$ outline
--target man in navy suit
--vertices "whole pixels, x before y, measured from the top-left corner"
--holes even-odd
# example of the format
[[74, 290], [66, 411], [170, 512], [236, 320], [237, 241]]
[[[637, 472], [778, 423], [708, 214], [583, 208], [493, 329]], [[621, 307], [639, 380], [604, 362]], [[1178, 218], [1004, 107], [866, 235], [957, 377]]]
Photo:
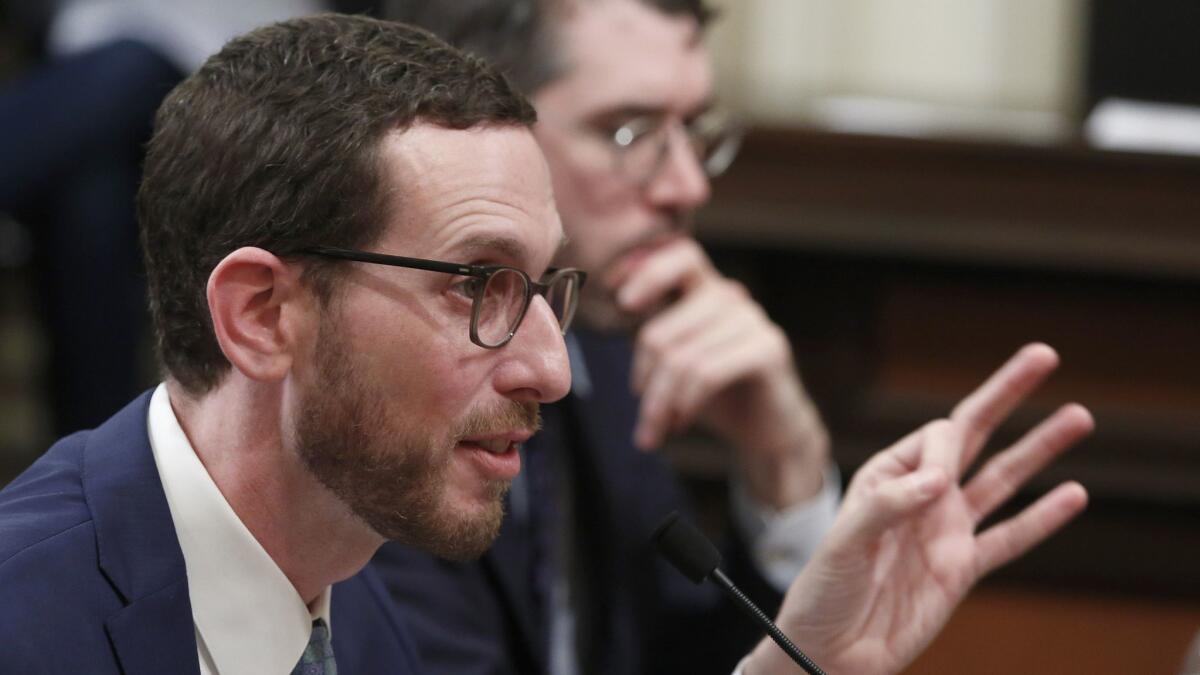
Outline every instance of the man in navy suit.
[[573, 270], [546, 271], [563, 238], [545, 162], [530, 131], [534, 110], [496, 72], [422, 31], [362, 17], [329, 15], [270, 25], [233, 40], [167, 97], [158, 114], [138, 201], [150, 299], [166, 381], [96, 429], [62, 439], [0, 495], [0, 671], [23, 673], [334, 673], [416, 673], [414, 643], [367, 561], [387, 538], [457, 559], [476, 556], [495, 539], [503, 494], [521, 464], [515, 448], [536, 430], [538, 404], [565, 395], [570, 377], [563, 335], [584, 275]]

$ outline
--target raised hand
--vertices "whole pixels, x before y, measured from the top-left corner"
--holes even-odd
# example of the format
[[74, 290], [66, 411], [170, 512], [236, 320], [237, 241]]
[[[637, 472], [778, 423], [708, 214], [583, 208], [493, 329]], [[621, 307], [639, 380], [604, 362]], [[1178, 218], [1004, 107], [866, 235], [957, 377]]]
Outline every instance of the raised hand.
[[[1033, 344], [1022, 349], [943, 420], [933, 421], [872, 458], [858, 471], [848, 489], [838, 519], [813, 558], [789, 590], [779, 614], [778, 625], [827, 672], [866, 675], [898, 672], [927, 646], [977, 579], [1040, 543], [1082, 511], [1088, 498], [1082, 486], [1071, 481], [1060, 485], [1016, 515], [977, 533], [979, 524], [1049, 462], [1093, 430], [1092, 416], [1079, 404], [1066, 404], [1005, 450], [990, 459], [967, 483], [960, 483], [963, 474], [979, 454], [992, 432], [1058, 365], [1058, 355], [1047, 345]], [[745, 668], [746, 675], [802, 672], [769, 640], [757, 646]]]

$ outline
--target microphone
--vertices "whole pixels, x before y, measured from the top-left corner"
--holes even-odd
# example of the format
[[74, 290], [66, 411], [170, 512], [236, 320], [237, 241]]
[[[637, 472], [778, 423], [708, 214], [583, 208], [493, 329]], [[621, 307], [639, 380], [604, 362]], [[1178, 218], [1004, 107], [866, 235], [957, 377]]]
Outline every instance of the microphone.
[[758, 623], [779, 646], [787, 654], [810, 675], [825, 675], [824, 671], [806, 655], [741, 591], [732, 582], [719, 568], [721, 557], [715, 546], [696, 528], [673, 511], [664, 520], [654, 532], [653, 539], [658, 552], [683, 574], [697, 584], [710, 577], [745, 613]]

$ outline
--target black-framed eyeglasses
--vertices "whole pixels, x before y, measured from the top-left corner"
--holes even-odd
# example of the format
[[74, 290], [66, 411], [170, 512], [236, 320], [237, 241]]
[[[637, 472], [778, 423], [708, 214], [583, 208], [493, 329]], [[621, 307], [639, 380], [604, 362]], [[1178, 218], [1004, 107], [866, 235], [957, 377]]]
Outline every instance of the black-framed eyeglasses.
[[[669, 154], [671, 119], [663, 115], [647, 115], [632, 119], [613, 131], [610, 141], [617, 154], [618, 169], [635, 183], [641, 185], [650, 182], [663, 167]], [[743, 125], [726, 112], [718, 108], [707, 111], [693, 119], [679, 124], [687, 139], [691, 150], [708, 178], [715, 178], [728, 169], [739, 151], [745, 130]]]
[[469, 333], [471, 341], [481, 347], [491, 349], [502, 347], [510, 341], [523, 320], [534, 295], [542, 295], [553, 311], [564, 335], [571, 323], [578, 303], [579, 292], [586, 280], [586, 272], [573, 268], [549, 269], [541, 281], [534, 281], [523, 271], [514, 267], [461, 264], [333, 247], [312, 247], [302, 253], [331, 258], [438, 272], [467, 277], [472, 281], [465, 287], [473, 301]]

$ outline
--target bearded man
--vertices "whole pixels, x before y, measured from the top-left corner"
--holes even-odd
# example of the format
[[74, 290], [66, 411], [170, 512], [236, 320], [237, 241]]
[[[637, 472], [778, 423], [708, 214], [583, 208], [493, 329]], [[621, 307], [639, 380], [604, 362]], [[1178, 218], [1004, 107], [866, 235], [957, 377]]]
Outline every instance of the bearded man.
[[166, 380], [96, 429], [62, 439], [0, 495], [0, 671], [28, 673], [336, 673], [418, 673], [413, 643], [374, 573], [362, 567], [388, 538], [453, 558], [476, 557], [493, 541], [500, 522], [502, 494], [521, 466], [515, 447], [536, 431], [538, 404], [566, 394], [569, 374], [563, 336], [583, 274], [573, 270], [546, 271], [563, 237], [544, 160], [530, 131], [534, 110], [493, 70], [418, 29], [361, 17], [327, 15], [268, 26], [233, 40], [170, 94], [159, 110], [138, 201], [152, 310]]

